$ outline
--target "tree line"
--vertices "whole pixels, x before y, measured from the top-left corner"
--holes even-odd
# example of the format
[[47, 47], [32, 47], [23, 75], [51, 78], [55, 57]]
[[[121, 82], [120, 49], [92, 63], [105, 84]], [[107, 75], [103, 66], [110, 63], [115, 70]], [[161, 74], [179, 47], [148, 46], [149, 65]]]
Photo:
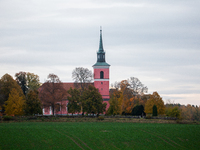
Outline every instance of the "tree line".
[[64, 100], [68, 100], [68, 112], [72, 114], [72, 115], [76, 113], [99, 114], [104, 112], [108, 115], [123, 115], [146, 116], [165, 116], [174, 117], [182, 119], [193, 120], [200, 120], [200, 107], [198, 106], [189, 105], [185, 106], [185, 105], [176, 104], [169, 102], [166, 105], [158, 93], [159, 92], [154, 92], [151, 94], [146, 94], [148, 90], [147, 86], [144, 86], [139, 79], [134, 77], [111, 84], [112, 88], [110, 90], [110, 98], [109, 102], [110, 106], [108, 110], [106, 111], [106, 105], [103, 101], [102, 97], [98, 90], [91, 84], [93, 79], [92, 76], [92, 72], [86, 68], [80, 67], [74, 69], [72, 73], [72, 77], [74, 81], [74, 87], [67, 90], [63, 87], [63, 83], [62, 83], [57, 75], [53, 74], [49, 74], [45, 83], [41, 84], [39, 80], [39, 76], [33, 73], [25, 72], [20, 72], [15, 74], [15, 79], [11, 76], [8, 73], [1, 77], [0, 82], [0, 109], [1, 113], [8, 115], [29, 115], [42, 114], [42, 108], [51, 106], [53, 115], [61, 109], [67, 106], [61, 103]]
[[164, 102], [158, 93], [159, 92], [153, 92], [153, 94], [144, 94], [147, 93], [148, 89], [147, 87], [143, 85], [139, 79], [134, 77], [130, 78], [126, 80], [122, 80], [121, 82], [116, 82], [111, 86], [113, 87], [110, 91], [110, 106], [107, 112], [108, 115], [124, 115], [143, 116], [151, 117], [152, 116], [173, 117], [181, 119], [193, 120], [197, 120], [200, 121], [200, 107], [192, 105], [192, 106], [188, 104], [187, 106], [178, 104], [175, 104], [169, 101], [166, 105]]

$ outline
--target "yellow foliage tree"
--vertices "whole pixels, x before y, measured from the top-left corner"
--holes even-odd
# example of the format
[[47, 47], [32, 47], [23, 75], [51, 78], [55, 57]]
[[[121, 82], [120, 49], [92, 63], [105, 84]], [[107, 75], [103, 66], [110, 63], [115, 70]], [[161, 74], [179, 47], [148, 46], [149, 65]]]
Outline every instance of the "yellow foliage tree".
[[4, 106], [5, 108], [5, 113], [8, 115], [23, 115], [24, 113], [24, 108], [25, 102], [24, 97], [19, 95], [18, 91], [14, 88], [13, 88], [10, 93], [9, 96], [8, 100], [6, 101]]
[[[123, 113], [122, 112], [122, 107], [123, 99], [123, 95], [121, 91], [117, 89], [113, 89], [112, 93], [110, 93], [111, 100], [109, 102], [112, 108], [113, 110], [113, 108], [117, 108], [118, 109], [117, 112], [114, 113], [119, 114]], [[111, 110], [108, 111], [112, 113], [110, 114], [113, 114]], [[116, 101], [118, 102], [113, 102]]]
[[163, 114], [165, 113], [165, 109], [164, 102], [160, 96], [157, 92], [153, 92], [152, 96], [151, 94], [149, 100], [148, 99], [145, 105], [145, 113], [148, 114], [152, 114], [153, 110], [153, 106], [156, 105], [158, 114]]

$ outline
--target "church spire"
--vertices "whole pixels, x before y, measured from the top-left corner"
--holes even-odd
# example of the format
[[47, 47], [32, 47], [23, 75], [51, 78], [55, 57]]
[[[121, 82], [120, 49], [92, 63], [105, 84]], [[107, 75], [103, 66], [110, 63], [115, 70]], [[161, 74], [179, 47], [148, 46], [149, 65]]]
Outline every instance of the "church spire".
[[99, 46], [99, 50], [97, 52], [97, 61], [95, 65], [92, 66], [110, 66], [110, 65], [106, 63], [105, 58], [105, 52], [103, 48], [102, 32], [102, 29], [100, 26], [100, 37]]
[[100, 26], [100, 36], [99, 49], [97, 53], [97, 62], [105, 62], [105, 53], [103, 47], [102, 33], [102, 29]]
[[97, 52], [104, 52], [103, 46], [102, 33], [102, 27], [100, 27], [100, 38], [99, 47], [99, 51]]

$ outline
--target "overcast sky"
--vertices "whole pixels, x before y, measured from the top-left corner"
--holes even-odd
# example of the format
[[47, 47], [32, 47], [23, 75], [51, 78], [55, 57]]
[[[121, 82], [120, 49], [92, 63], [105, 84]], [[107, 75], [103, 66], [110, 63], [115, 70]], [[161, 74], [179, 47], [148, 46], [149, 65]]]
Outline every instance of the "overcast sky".
[[96, 52], [99, 46], [99, 35], [100, 25], [103, 29], [103, 43], [106, 54], [106, 61], [111, 65], [110, 70], [110, 83], [127, 79], [130, 77], [137, 77], [144, 85], [148, 87], [148, 93], [158, 92], [165, 102], [170, 99], [176, 103], [200, 105], [200, 8], [200, 0], [164, 0], [128, 0], [46, 0], [0, 0], [0, 77], [7, 73], [13, 76], [20, 71], [30, 72], [39, 75], [41, 83], [45, 81], [49, 73], [53, 73], [59, 76], [63, 82], [73, 82], [72, 77], [72, 72], [75, 67], [84, 67], [93, 70], [92, 65], [96, 64]]

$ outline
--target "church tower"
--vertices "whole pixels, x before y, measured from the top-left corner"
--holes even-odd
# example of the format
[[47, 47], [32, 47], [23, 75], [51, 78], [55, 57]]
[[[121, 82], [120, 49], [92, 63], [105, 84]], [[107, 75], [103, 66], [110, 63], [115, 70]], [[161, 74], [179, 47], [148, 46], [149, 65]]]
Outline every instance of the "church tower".
[[102, 96], [104, 104], [105, 103], [107, 103], [106, 110], [109, 108], [109, 102], [108, 102], [110, 98], [109, 95], [109, 69], [110, 65], [105, 61], [105, 52], [103, 48], [102, 33], [102, 29], [100, 29], [100, 36], [99, 49], [97, 53], [97, 62], [93, 65], [94, 73], [94, 85], [99, 91]]

